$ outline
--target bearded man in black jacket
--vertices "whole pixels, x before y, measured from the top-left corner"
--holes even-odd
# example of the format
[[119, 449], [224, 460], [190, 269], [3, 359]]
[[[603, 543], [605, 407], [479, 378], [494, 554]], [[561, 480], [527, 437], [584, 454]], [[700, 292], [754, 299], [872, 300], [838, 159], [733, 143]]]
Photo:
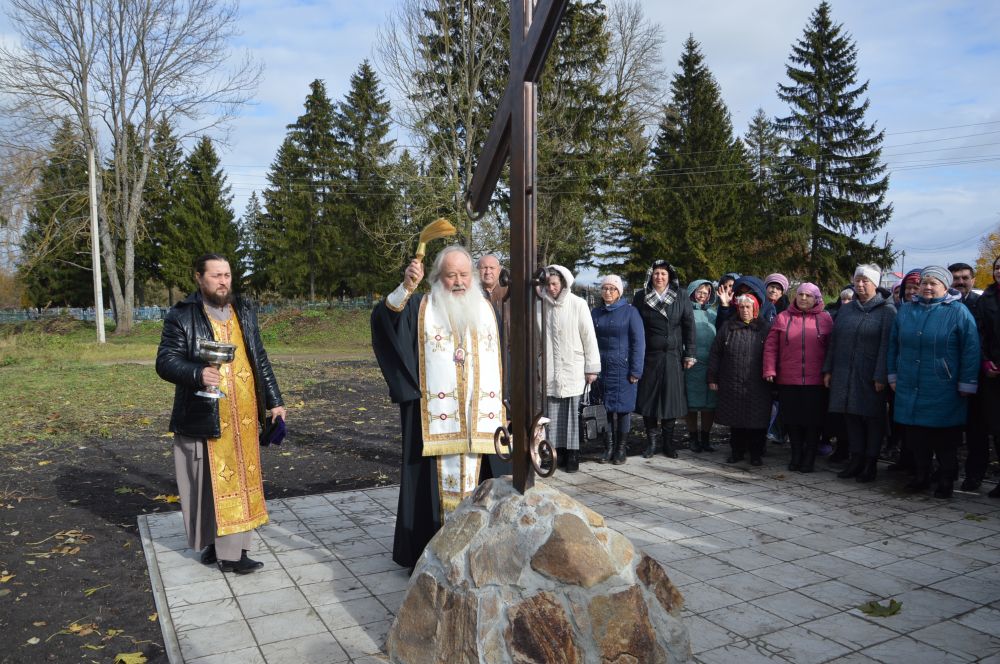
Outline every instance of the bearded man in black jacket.
[[[176, 385], [169, 430], [174, 433], [174, 454], [178, 488], [189, 546], [202, 551], [201, 560], [204, 564], [218, 564], [221, 571], [247, 574], [264, 565], [247, 557], [253, 530], [268, 522], [262, 482], [258, 435], [265, 425], [265, 410], [282, 428], [286, 413], [276, 380], [261, 339], [254, 303], [232, 294], [232, 276], [228, 259], [215, 253], [199, 257], [194, 266], [198, 289], [170, 310], [165, 319], [156, 361], [157, 375]], [[195, 345], [199, 339], [226, 342], [237, 346], [234, 361], [217, 368], [198, 358]], [[209, 398], [196, 393], [211, 387], [221, 387], [223, 398]]]

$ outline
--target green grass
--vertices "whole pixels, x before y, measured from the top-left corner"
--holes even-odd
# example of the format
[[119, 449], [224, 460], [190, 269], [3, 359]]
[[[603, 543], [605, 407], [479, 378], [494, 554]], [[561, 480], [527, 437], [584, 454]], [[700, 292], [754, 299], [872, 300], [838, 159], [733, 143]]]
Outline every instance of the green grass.
[[[106, 344], [97, 344], [94, 324], [61, 319], [50, 321], [0, 325], [0, 408], [5, 415], [6, 433], [0, 445], [48, 440], [66, 440], [83, 436], [109, 437], [131, 427], [161, 433], [165, 430], [172, 402], [173, 386], [158, 378], [152, 365], [163, 325], [160, 321], [137, 323], [131, 335], [117, 336], [109, 329]], [[278, 363], [283, 392], [295, 387], [295, 355], [336, 359], [371, 359], [368, 311], [334, 310], [313, 311], [288, 310], [261, 317], [262, 336], [270, 356], [293, 356]], [[292, 384], [286, 385], [283, 377], [287, 376]]]

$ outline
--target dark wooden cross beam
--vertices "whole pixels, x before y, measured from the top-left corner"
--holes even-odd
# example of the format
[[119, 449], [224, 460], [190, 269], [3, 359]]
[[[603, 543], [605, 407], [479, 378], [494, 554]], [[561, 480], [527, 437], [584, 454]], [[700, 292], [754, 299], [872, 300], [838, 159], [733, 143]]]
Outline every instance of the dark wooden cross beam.
[[548, 53], [553, 42], [568, 0], [511, 0], [511, 34], [510, 79], [478, 162], [466, 200], [468, 211], [474, 218], [483, 215], [487, 209], [506, 161], [511, 158], [510, 181], [511, 208], [510, 212], [511, 262], [510, 304], [511, 355], [509, 359], [513, 478], [515, 488], [522, 493], [533, 486], [535, 472], [530, 458], [534, 419], [544, 410], [541, 369], [537, 360], [540, 347], [540, 339], [534, 320], [536, 302], [533, 280], [536, 269], [536, 201], [535, 196], [536, 158], [536, 86]]

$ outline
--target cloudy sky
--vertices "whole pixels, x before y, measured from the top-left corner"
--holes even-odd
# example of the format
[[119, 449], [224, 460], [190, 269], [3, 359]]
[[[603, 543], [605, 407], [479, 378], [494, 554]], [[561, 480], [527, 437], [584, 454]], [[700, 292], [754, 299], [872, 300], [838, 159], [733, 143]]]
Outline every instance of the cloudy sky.
[[[832, 0], [833, 17], [852, 35], [858, 45], [860, 78], [870, 80], [868, 119], [886, 130], [885, 159], [892, 175], [889, 196], [895, 207], [894, 218], [886, 228], [897, 249], [905, 250], [905, 267], [975, 259], [979, 237], [1000, 223], [1000, 4], [994, 0], [885, 0]], [[372, 59], [380, 28], [399, 3], [393, 0], [242, 0], [239, 48], [248, 50], [266, 67], [255, 105], [234, 122], [222, 156], [235, 198], [234, 209], [240, 214], [251, 191], [264, 188], [265, 174], [289, 123], [299, 115], [311, 80], [323, 78], [333, 99], [343, 98], [351, 75], [365, 57]], [[683, 40], [691, 33], [701, 44], [707, 63], [718, 79], [737, 131], [742, 133], [758, 106], [772, 116], [786, 112], [775, 94], [793, 42], [799, 37], [817, 3], [797, 0], [707, 0], [697, 3], [641, 0], [648, 18], [662, 25], [665, 38], [663, 61], [668, 76], [674, 72]], [[0, 30], [9, 36], [10, 25], [3, 17]]]

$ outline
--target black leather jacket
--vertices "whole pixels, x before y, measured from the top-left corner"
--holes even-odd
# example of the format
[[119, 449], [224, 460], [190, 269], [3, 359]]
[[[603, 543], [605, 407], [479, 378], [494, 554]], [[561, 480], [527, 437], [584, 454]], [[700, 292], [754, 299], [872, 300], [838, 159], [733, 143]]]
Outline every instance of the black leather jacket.
[[974, 311], [980, 335], [982, 358], [1000, 364], [1000, 287], [995, 283], [988, 286], [977, 300], [974, 306]]
[[[220, 437], [219, 400], [195, 396], [195, 392], [205, 387], [200, 379], [202, 369], [208, 365], [194, 356], [196, 338], [214, 338], [211, 326], [206, 316], [200, 291], [196, 291], [174, 306], [165, 316], [161, 340], [156, 357], [156, 371], [161, 378], [176, 385], [174, 401], [169, 431], [194, 438], [215, 438]], [[245, 348], [253, 370], [257, 396], [258, 424], [264, 426], [265, 410], [284, 405], [270, 362], [262, 344], [255, 308], [250, 301], [237, 296], [233, 303], [243, 335]]]

